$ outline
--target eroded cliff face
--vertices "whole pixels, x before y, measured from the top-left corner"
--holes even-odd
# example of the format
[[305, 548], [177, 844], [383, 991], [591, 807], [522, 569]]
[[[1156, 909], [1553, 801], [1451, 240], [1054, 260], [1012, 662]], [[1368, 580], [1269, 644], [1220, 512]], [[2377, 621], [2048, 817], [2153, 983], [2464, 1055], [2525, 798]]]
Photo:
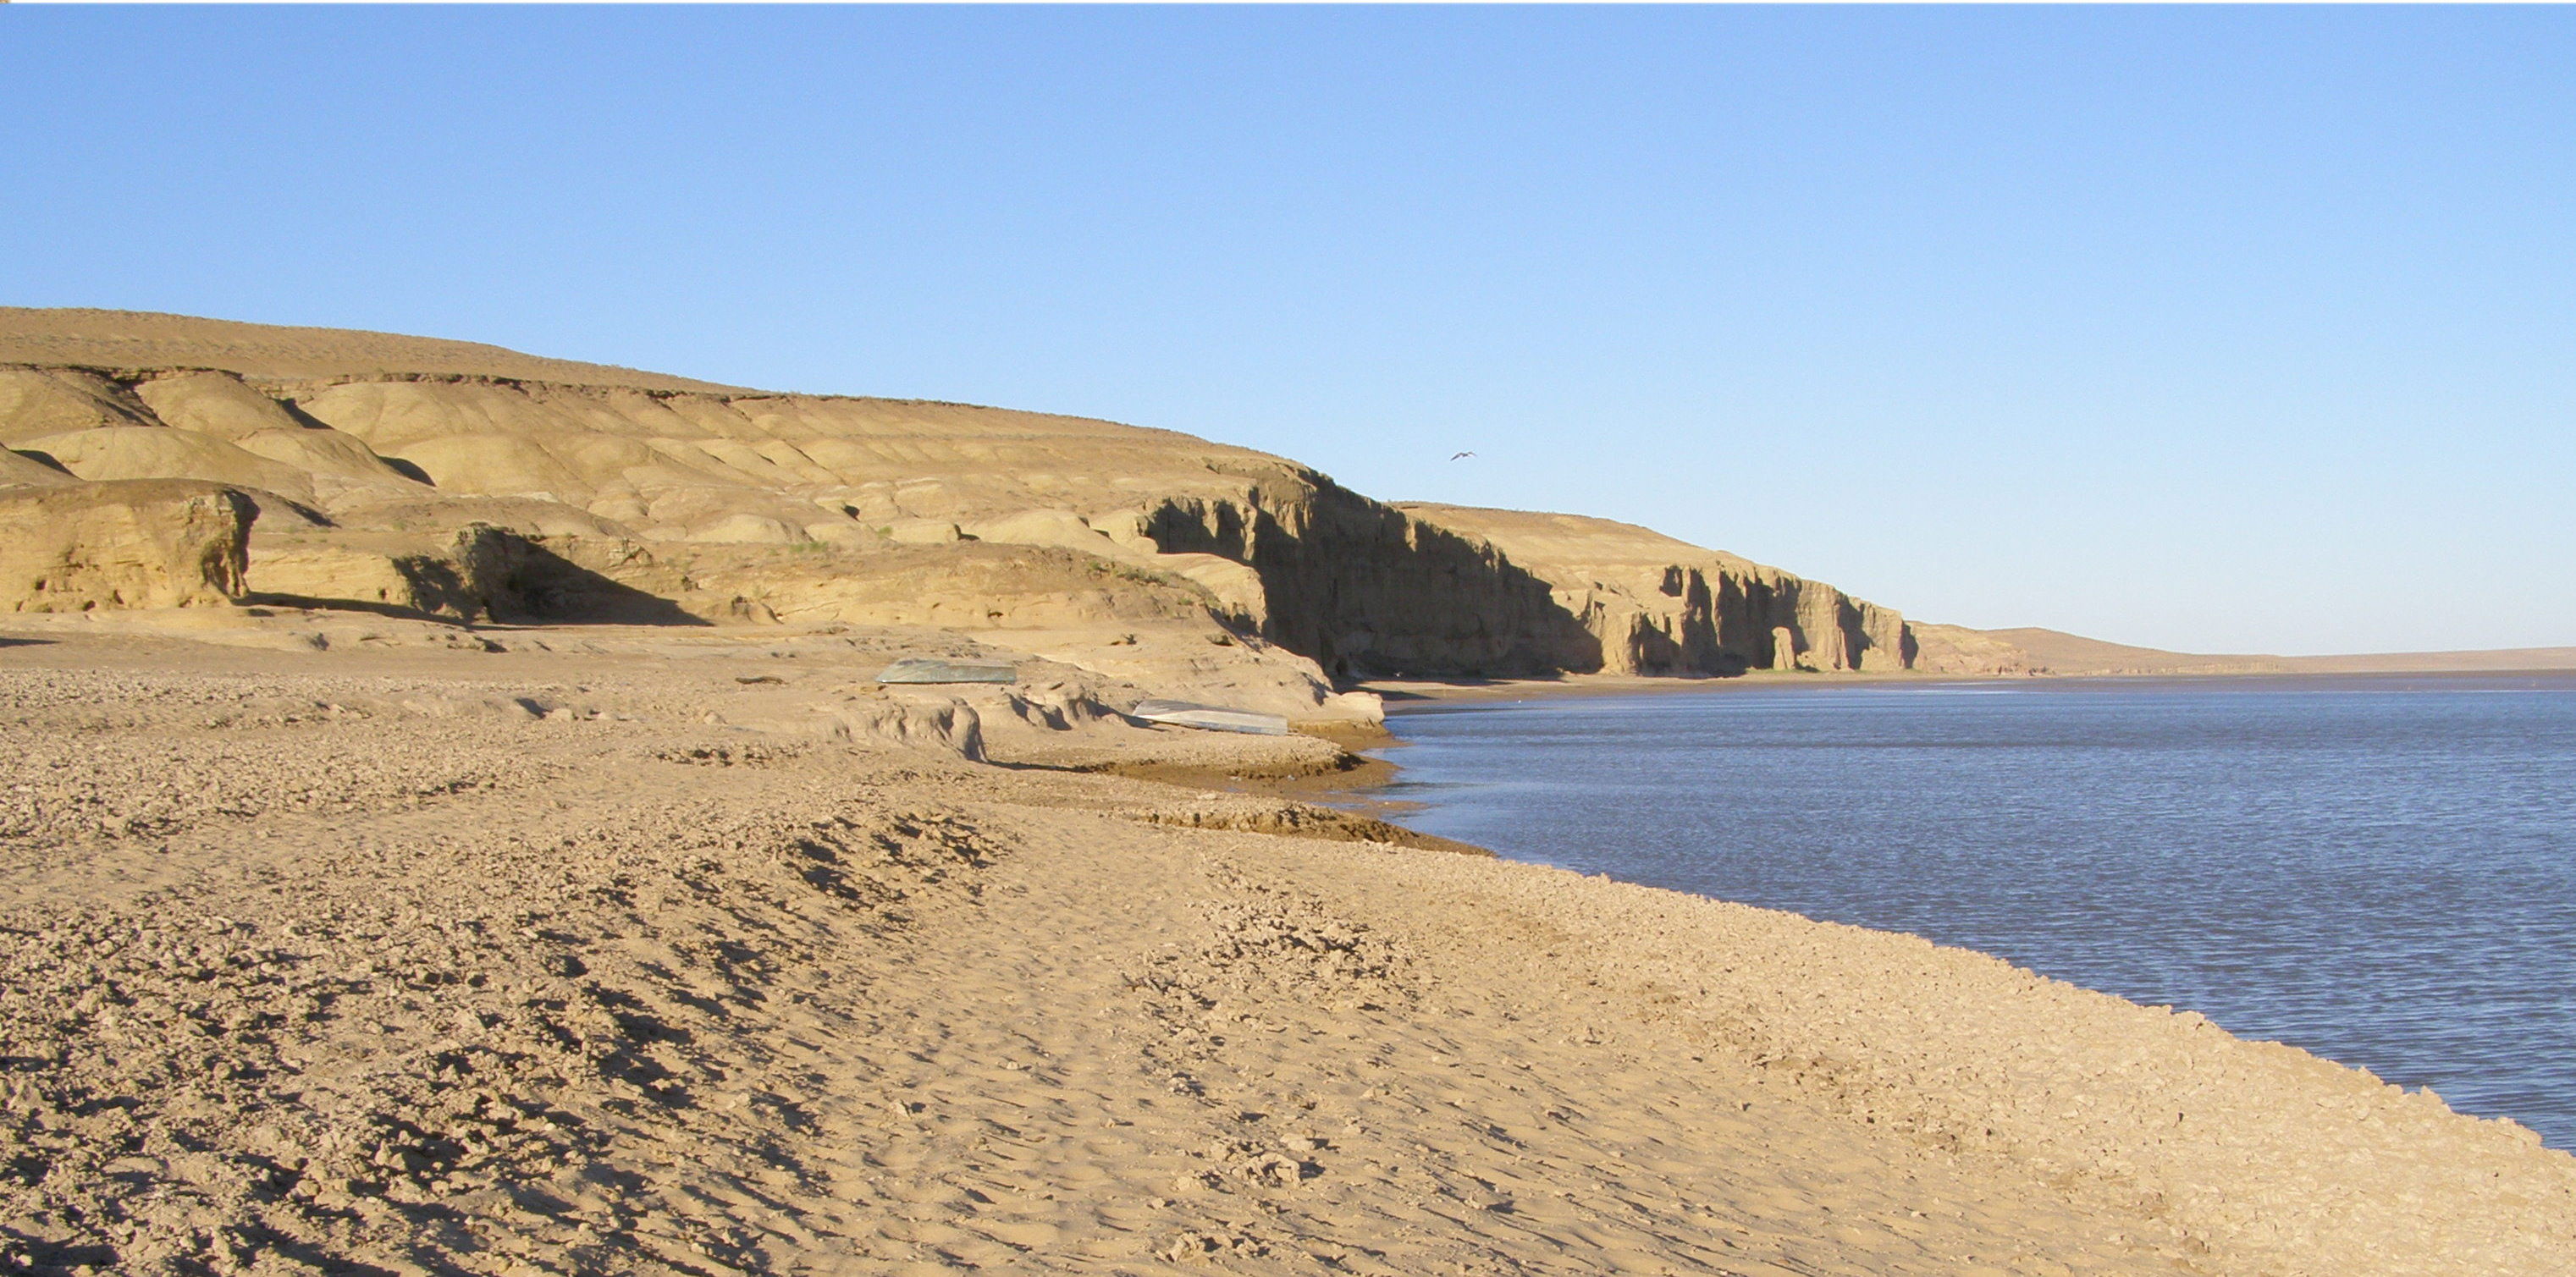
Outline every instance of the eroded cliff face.
[[0, 488], [186, 478], [242, 491], [260, 514], [237, 593], [313, 605], [484, 619], [912, 625], [1009, 635], [1050, 646], [1191, 643], [1260, 655], [1273, 646], [1312, 661], [1321, 676], [1739, 672], [1747, 668], [1883, 669], [1906, 661], [1903, 619], [1816, 583], [1691, 546], [1569, 558], [1495, 513], [1389, 507], [1292, 461], [1174, 433], [1069, 417], [937, 403], [762, 393], [449, 342], [140, 315], [0, 309]]
[[23, 612], [77, 612], [97, 609], [162, 608], [229, 604], [244, 595], [245, 546], [254, 511], [244, 494], [218, 485], [183, 481], [130, 481], [109, 483], [41, 484], [0, 488], [0, 609]]
[[1555, 611], [1577, 624], [1593, 641], [1594, 665], [1566, 664], [1568, 669], [1639, 675], [1733, 675], [1754, 669], [1881, 672], [1912, 667], [1916, 642], [1901, 614], [1802, 577], [1626, 524], [1577, 516], [1402, 502], [1397, 508], [1419, 522], [1444, 529], [1456, 538], [1485, 545], [1548, 586]]
[[1557, 605], [1549, 586], [1492, 546], [1349, 491], [1324, 476], [1284, 463], [1247, 474], [1241, 492], [1220, 497], [1175, 497], [1154, 503], [1134, 516], [1136, 531], [1163, 552], [1200, 552], [1243, 564], [1256, 572], [1265, 601], [1264, 631], [1272, 640], [1314, 658], [1340, 678], [1367, 675], [1527, 675], [1598, 668], [1601, 650], [1595, 636]]

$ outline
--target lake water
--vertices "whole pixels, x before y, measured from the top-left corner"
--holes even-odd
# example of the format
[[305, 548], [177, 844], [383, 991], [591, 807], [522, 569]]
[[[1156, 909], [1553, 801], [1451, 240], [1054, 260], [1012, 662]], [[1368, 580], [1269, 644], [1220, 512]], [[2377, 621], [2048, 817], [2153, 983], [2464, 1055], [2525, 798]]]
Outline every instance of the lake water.
[[2430, 1086], [2462, 1112], [2517, 1118], [2560, 1149], [2576, 1149], [2576, 675], [2171, 680], [1757, 687], [1435, 708], [1394, 717], [1402, 776], [1386, 795], [1425, 804], [1401, 823], [1533, 861], [1972, 947], [2084, 987], [2199, 1011], [2241, 1036], [2284, 1041], [2408, 1086]]

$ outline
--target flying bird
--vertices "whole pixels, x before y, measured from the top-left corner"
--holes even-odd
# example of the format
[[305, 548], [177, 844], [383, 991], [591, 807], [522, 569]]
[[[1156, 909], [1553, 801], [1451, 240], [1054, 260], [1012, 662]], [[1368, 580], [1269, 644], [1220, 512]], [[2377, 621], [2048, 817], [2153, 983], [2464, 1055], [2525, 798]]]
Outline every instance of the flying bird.
[[1475, 457], [1477, 454], [1472, 451], [1461, 451], [1453, 454], [1449, 460], [1453, 461], [1462, 459]]

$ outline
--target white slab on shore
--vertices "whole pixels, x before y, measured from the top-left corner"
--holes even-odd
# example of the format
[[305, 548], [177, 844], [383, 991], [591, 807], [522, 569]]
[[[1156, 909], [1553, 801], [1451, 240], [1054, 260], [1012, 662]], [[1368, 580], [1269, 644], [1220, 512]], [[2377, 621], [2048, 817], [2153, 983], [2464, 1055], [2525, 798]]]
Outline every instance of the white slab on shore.
[[1288, 721], [1284, 716], [1166, 699], [1150, 699], [1139, 702], [1130, 712], [1130, 716], [1144, 721], [1209, 730], [1276, 736], [1289, 734]]
[[1017, 681], [1017, 671], [1014, 665], [985, 662], [961, 662], [922, 658], [910, 658], [894, 662], [876, 677], [880, 684], [1013, 683]]

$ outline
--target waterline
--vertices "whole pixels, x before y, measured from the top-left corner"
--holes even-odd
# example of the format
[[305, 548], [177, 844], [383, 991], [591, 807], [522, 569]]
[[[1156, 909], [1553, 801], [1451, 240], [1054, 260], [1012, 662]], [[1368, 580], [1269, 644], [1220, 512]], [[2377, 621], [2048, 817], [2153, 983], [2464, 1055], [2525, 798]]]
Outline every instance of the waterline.
[[1396, 717], [1403, 777], [1384, 796], [1423, 804], [1400, 823], [1512, 856], [1976, 948], [2090, 988], [2200, 1011], [2241, 1036], [2282, 1040], [2407, 1085], [2430, 1085], [2462, 1111], [2525, 1121], [2556, 1147], [2576, 1149], [2576, 676], [2535, 675], [1800, 686], [1435, 708]]

